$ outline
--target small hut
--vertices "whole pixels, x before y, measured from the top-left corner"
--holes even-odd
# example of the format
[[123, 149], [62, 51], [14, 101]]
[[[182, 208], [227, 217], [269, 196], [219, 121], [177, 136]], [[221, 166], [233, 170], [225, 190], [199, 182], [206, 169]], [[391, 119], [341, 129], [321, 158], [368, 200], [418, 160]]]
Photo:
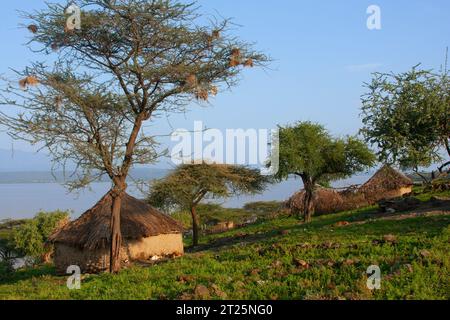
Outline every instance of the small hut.
[[[338, 191], [334, 189], [319, 187], [318, 186], [314, 193], [313, 201], [315, 213], [317, 215], [330, 214], [359, 208], [367, 205], [363, 195], [352, 189], [353, 190]], [[292, 213], [302, 213], [304, 210], [304, 199], [305, 193], [303, 190], [293, 195], [286, 203], [286, 207], [292, 211]]]
[[[313, 199], [315, 214], [319, 215], [324, 214], [328, 214], [350, 210], [354, 210], [366, 206], [373, 205], [382, 200], [387, 200], [401, 197], [412, 192], [413, 181], [405, 175], [389, 166], [385, 165], [370, 179], [363, 185], [357, 188], [351, 188], [340, 191], [333, 189], [318, 187], [314, 193]], [[305, 192], [303, 190], [293, 195], [286, 203], [286, 207], [293, 213], [303, 213], [304, 199]]]
[[[67, 268], [72, 265], [76, 265], [80, 267], [83, 273], [97, 273], [105, 271], [109, 268], [110, 247], [110, 225], [112, 202], [112, 197], [109, 192], [92, 208], [87, 211], [78, 219], [66, 225], [50, 237], [49, 242], [54, 245], [54, 263], [58, 273], [66, 273]], [[174, 256], [182, 255], [184, 251], [182, 234], [184, 229], [179, 223], [142, 201], [134, 198], [126, 194], [122, 200], [121, 219], [121, 229], [123, 240], [120, 256], [122, 262], [141, 260], [148, 260], [155, 257]]]
[[412, 192], [413, 185], [413, 181], [404, 174], [396, 170], [388, 165], [384, 165], [381, 169], [376, 172], [375, 175], [359, 188], [359, 192], [363, 193], [369, 204], [374, 204], [381, 200], [390, 199], [401, 197]]

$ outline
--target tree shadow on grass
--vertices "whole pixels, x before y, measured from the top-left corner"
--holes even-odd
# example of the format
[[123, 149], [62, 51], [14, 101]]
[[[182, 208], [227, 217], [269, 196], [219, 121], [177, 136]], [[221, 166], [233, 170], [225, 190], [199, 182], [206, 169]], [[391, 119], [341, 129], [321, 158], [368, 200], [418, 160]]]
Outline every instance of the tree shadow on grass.
[[45, 276], [56, 276], [56, 272], [53, 266], [47, 265], [43, 265], [45, 266], [40, 266], [32, 268], [28, 268], [20, 269], [10, 273], [0, 275], [0, 285], [14, 284], [21, 281], [29, 280], [33, 278], [37, 278]]
[[238, 231], [235, 235], [228, 236], [212, 240], [205, 244], [201, 244], [195, 247], [187, 247], [186, 250], [187, 253], [197, 253], [205, 251], [214, 251], [216, 252], [233, 246], [239, 244], [249, 245], [257, 243], [262, 241], [273, 240], [277, 239], [283, 236], [283, 232], [288, 232], [294, 230], [299, 229], [303, 226], [299, 225], [296, 225], [288, 227], [281, 227], [270, 230], [262, 233], [250, 234]]
[[[234, 229], [234, 235], [226, 236], [216, 239], [211, 240], [207, 243], [194, 247], [190, 246], [186, 248], [186, 253], [198, 253], [204, 251], [214, 251], [216, 252], [233, 246], [239, 244], [249, 245], [268, 240], [274, 240], [284, 237], [286, 232], [299, 231], [306, 228], [310, 229], [321, 229], [324, 227], [331, 226], [340, 221], [351, 220], [363, 220], [368, 218], [377, 211], [372, 207], [369, 208], [363, 208], [338, 214], [323, 215], [315, 218], [312, 223], [306, 224], [303, 221], [300, 216], [297, 223], [287, 226], [273, 228], [267, 231], [258, 233], [246, 233], [244, 228]], [[259, 224], [270, 223], [270, 220], [258, 223], [252, 226], [256, 226]]]

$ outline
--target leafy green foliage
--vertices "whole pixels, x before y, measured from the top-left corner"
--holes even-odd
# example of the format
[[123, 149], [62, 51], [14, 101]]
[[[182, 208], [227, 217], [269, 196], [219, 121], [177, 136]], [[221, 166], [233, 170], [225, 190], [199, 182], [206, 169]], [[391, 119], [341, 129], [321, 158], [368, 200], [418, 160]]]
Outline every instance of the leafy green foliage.
[[364, 135], [367, 141], [377, 147], [379, 160], [383, 162], [397, 163], [404, 168], [411, 168], [417, 170], [422, 166], [426, 167], [443, 159], [440, 151], [444, 148], [450, 156], [449, 140], [450, 136], [450, 130], [448, 123], [450, 116], [450, 91], [448, 71], [444, 70], [440, 75], [427, 70], [420, 70], [417, 66], [408, 72], [397, 74], [374, 73], [371, 84], [365, 84], [368, 91], [362, 98], [363, 105], [362, 110], [364, 127], [361, 131]]
[[8, 219], [0, 222], [0, 261], [1, 265], [0, 268], [5, 272], [11, 272], [14, 261], [19, 255], [12, 240], [12, 235], [14, 229], [19, 227], [24, 224], [27, 220], [14, 220]]
[[148, 200], [151, 205], [168, 211], [173, 209], [184, 210], [188, 210], [191, 214], [192, 218], [193, 236], [193, 244], [197, 246], [200, 223], [200, 220], [198, 216], [197, 207], [206, 197], [212, 198], [227, 198], [233, 195], [248, 194], [254, 194], [262, 192], [271, 179], [260, 174], [259, 170], [240, 166], [221, 164], [209, 164], [204, 162], [200, 164], [187, 164], [179, 166], [176, 170], [163, 179], [153, 183]]
[[159, 208], [176, 208], [188, 210], [197, 205], [204, 199], [209, 198], [223, 199], [235, 195], [262, 193], [270, 179], [261, 175], [258, 169], [251, 169], [241, 166], [201, 163], [203, 164], [182, 165], [165, 178], [154, 182], [151, 187], [151, 192], [148, 199], [149, 203]]
[[309, 220], [313, 212], [312, 203], [312, 195], [317, 184], [327, 185], [331, 181], [349, 177], [374, 165], [375, 157], [364, 142], [355, 137], [337, 138], [333, 138], [322, 125], [309, 122], [300, 122], [292, 126], [280, 127], [280, 165], [279, 170], [275, 177], [279, 181], [287, 179], [291, 175], [297, 175], [302, 179], [306, 193], [305, 200], [305, 220]]
[[339, 179], [346, 178], [373, 165], [375, 159], [372, 153], [363, 142], [355, 137], [348, 137], [344, 139], [338, 139], [331, 137], [327, 130], [321, 125], [309, 122], [300, 122], [293, 126], [280, 127], [280, 169], [278, 173], [275, 177], [279, 180], [285, 180], [291, 175], [304, 176], [311, 179], [316, 183], [325, 183]]
[[14, 271], [14, 269], [13, 264], [11, 260], [0, 260], [0, 280], [1, 282], [4, 278], [5, 279], [9, 278]]
[[49, 236], [63, 223], [69, 219], [69, 212], [56, 211], [54, 212], [39, 212], [33, 219], [27, 220], [19, 226], [13, 229], [10, 241], [16, 250], [23, 256], [31, 259], [33, 263], [39, 263], [44, 255], [45, 254], [52, 250], [45, 244]]

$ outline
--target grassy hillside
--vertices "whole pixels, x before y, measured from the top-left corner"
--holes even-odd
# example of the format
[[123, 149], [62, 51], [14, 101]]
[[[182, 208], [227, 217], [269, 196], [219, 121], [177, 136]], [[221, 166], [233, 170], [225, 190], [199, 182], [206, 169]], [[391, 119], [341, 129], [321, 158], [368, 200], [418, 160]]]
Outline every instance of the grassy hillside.
[[[206, 229], [217, 224], [216, 223], [233, 221], [237, 225], [241, 225], [246, 223], [251, 220], [266, 220], [283, 214], [283, 202], [271, 201], [273, 202], [260, 202], [248, 203], [242, 209], [238, 208], [225, 208], [218, 204], [202, 204], [198, 205], [197, 210], [202, 228]], [[188, 229], [192, 228], [192, 218], [190, 213], [185, 211], [173, 213], [172, 217], [182, 223], [185, 228]]]
[[[281, 218], [262, 222], [245, 228], [222, 234], [204, 237], [200, 247], [181, 258], [151, 266], [134, 266], [114, 276], [108, 274], [84, 276], [80, 290], [69, 291], [66, 287], [66, 278], [54, 276], [52, 267], [20, 271], [0, 282], [0, 299], [7, 299], [227, 299], [450, 299], [450, 257], [448, 251], [450, 239], [450, 217], [448, 209], [430, 207], [427, 211], [398, 215], [381, 215], [373, 208], [319, 217], [310, 225], [304, 225], [294, 218]], [[382, 271], [382, 289], [377, 291], [368, 290], [366, 284], [366, 271], [369, 265], [379, 265]], [[431, 195], [422, 195], [420, 200], [427, 201]]]

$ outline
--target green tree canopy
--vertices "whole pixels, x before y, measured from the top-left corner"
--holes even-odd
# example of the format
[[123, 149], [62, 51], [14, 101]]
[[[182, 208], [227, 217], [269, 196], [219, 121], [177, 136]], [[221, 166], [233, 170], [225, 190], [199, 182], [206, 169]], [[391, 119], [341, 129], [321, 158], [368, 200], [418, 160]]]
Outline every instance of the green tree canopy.
[[69, 212], [56, 211], [54, 212], [39, 212], [33, 219], [27, 220], [22, 224], [14, 228], [10, 237], [10, 241], [15, 250], [22, 256], [25, 257], [33, 263], [38, 263], [42, 261], [45, 254], [51, 252], [51, 248], [46, 243], [50, 235], [59, 227], [69, 219]]
[[300, 122], [292, 126], [280, 127], [280, 165], [279, 170], [275, 177], [279, 181], [286, 180], [289, 176], [294, 175], [301, 178], [305, 189], [305, 207], [304, 217], [306, 222], [309, 222], [314, 212], [313, 205], [313, 195], [317, 184], [327, 185], [332, 181], [352, 176], [354, 174], [365, 170], [374, 165], [375, 157], [365, 143], [355, 137], [337, 138], [333, 138], [325, 128], [321, 125], [309, 122]]
[[[419, 69], [417, 65], [408, 72], [396, 74], [375, 73], [371, 83], [365, 85], [368, 91], [362, 98], [363, 105], [362, 112], [364, 126], [361, 131], [367, 142], [377, 147], [377, 155], [381, 162], [395, 163], [406, 169], [414, 169], [417, 173], [419, 167], [427, 167], [434, 163], [444, 160], [442, 150], [450, 157], [450, 128], [448, 124], [450, 117], [450, 96], [449, 77], [445, 67], [441, 74], [436, 74], [431, 71]], [[441, 171], [450, 162], [447, 162], [440, 167]]]
[[156, 207], [167, 210], [174, 209], [190, 210], [193, 222], [193, 241], [194, 245], [198, 245], [199, 225], [199, 221], [196, 210], [197, 205], [206, 198], [227, 198], [236, 195], [261, 193], [265, 189], [270, 180], [269, 178], [260, 174], [259, 170], [247, 168], [248, 167], [223, 164], [210, 164], [204, 163], [200, 164], [189, 164], [181, 165], [165, 178], [154, 182], [151, 188], [151, 192], [148, 198], [149, 203]]

